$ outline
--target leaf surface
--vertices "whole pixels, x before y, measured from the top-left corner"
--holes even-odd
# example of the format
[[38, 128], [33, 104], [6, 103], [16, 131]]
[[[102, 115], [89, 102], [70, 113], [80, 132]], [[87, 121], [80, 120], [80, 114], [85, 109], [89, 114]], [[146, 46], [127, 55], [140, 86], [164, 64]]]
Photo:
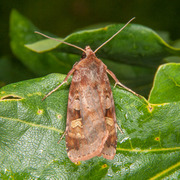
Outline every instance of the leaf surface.
[[[172, 100], [172, 97], [167, 95], [167, 98], [163, 98], [163, 91], [159, 88], [162, 84], [157, 75], [169, 73], [169, 76], [162, 77], [164, 81], [169, 82], [169, 78], [179, 73], [180, 64], [170, 63], [159, 68], [156, 74], [154, 85], [149, 98], [149, 102], [143, 98], [137, 97], [123, 89], [118, 87], [112, 88], [116, 109], [117, 121], [123, 130], [124, 134], [118, 133], [118, 139], [117, 152], [114, 160], [107, 160], [101, 157], [96, 157], [89, 160], [80, 162], [76, 164], [72, 163], [67, 156], [64, 137], [60, 144], [56, 144], [65, 129], [68, 95], [69, 86], [71, 79], [58, 90], [43, 101], [41, 101], [45, 94], [62, 82], [65, 76], [58, 74], [53, 74], [40, 78], [20, 82], [3, 87], [0, 92], [0, 130], [1, 134], [0, 139], [0, 178], [29, 179], [33, 179], [37, 178], [44, 179], [131, 179], [148, 179], [171, 178], [178, 179], [180, 166], [180, 120], [180, 102], [178, 96]], [[172, 88], [166, 89], [166, 94], [171, 94]], [[155, 90], [161, 98], [155, 98], [154, 92]], [[173, 93], [179, 94], [179, 89], [176, 87]], [[180, 82], [180, 77], [176, 76], [176, 82]]]

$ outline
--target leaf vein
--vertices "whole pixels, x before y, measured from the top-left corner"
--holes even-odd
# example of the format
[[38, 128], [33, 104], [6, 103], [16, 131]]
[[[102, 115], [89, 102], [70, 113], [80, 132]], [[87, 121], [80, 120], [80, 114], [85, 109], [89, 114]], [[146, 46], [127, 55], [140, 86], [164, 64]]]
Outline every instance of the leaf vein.
[[50, 130], [55, 131], [61, 133], [63, 133], [63, 131], [58, 129], [54, 127], [47, 126], [39, 124], [37, 124], [25, 121], [20, 119], [12, 118], [4, 117], [0, 116], [0, 118], [5, 119], [12, 121], [15, 121], [23, 123], [29, 125], [29, 126], [38, 127]]

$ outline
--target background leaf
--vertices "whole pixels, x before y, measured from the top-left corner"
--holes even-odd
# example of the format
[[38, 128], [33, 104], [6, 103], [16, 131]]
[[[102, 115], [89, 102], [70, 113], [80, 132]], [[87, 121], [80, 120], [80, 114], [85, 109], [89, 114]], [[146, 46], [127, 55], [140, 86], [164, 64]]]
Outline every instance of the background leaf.
[[[89, 160], [76, 164], [72, 163], [67, 156], [65, 148], [65, 140], [63, 139], [60, 144], [56, 144], [65, 129], [67, 98], [69, 85], [65, 85], [42, 102], [44, 95], [55, 87], [63, 80], [65, 76], [57, 74], [51, 74], [44, 77], [21, 82], [9, 85], [2, 88], [0, 94], [0, 130], [1, 134], [0, 139], [0, 178], [10, 177], [16, 179], [33, 179], [38, 178], [45, 179], [49, 178], [60, 179], [148, 179], [166, 178], [171, 177], [178, 179], [178, 174], [180, 166], [180, 144], [179, 140], [180, 124], [180, 103], [178, 98], [171, 101], [167, 99], [163, 101], [156, 99], [156, 103], [152, 104], [144, 99], [139, 98], [119, 87], [113, 88], [113, 94], [114, 98], [118, 123], [122, 127], [124, 134], [118, 133], [118, 138], [117, 153], [114, 160], [107, 160], [101, 157], [96, 157]], [[174, 63], [165, 65], [158, 70], [153, 89], [159, 89], [159, 95], [163, 93], [159, 88], [159, 83], [158, 74], [167, 73], [171, 76], [179, 72], [179, 65]], [[171, 90], [166, 89], [166, 93], [171, 95]], [[178, 75], [175, 79], [178, 83], [180, 79]], [[165, 75], [164, 80], [168, 81], [169, 77]], [[170, 69], [173, 69], [173, 74], [168, 73]], [[150, 97], [153, 102], [153, 90]], [[179, 93], [179, 89], [175, 89], [176, 93]]]
[[29, 69], [24, 66], [18, 61], [14, 58], [12, 58], [4, 56], [0, 58], [0, 87], [5, 86], [7, 84], [12, 83], [18, 81], [24, 80], [26, 79], [35, 78], [35, 76], [31, 71], [30, 73]]
[[[157, 66], [163, 63], [163, 58], [172, 55], [180, 55], [180, 50], [172, 47], [168, 45], [152, 30], [144, 26], [131, 24], [97, 53], [97, 56], [103, 60], [110, 70], [114, 72], [120, 81], [140, 94], [147, 97], [151, 88], [155, 71], [156, 71]], [[72, 67], [75, 62], [80, 60], [80, 56], [78, 55], [83, 53], [76, 49], [63, 44], [53, 51], [39, 54], [33, 52], [24, 47], [24, 45], [34, 42], [35, 43], [27, 46], [39, 50], [45, 47], [45, 51], [55, 48], [58, 45], [56, 41], [47, 40], [42, 40], [43, 37], [34, 33], [35, 30], [40, 31], [29, 20], [21, 15], [17, 11], [13, 11], [11, 15], [10, 27], [11, 41], [11, 46], [14, 53], [31, 71], [39, 76], [57, 72], [64, 73], [66, 74]], [[64, 39], [66, 41], [84, 48], [86, 45], [90, 45], [92, 49], [95, 49], [122, 27], [122, 24], [116, 24], [97, 29], [87, 30], [77, 32], [70, 35]]]
[[[180, 55], [180, 49], [172, 47], [163, 41], [158, 34], [153, 31], [152, 29], [145, 27], [141, 25], [133, 24], [129, 24], [124, 30], [106, 45], [101, 49], [97, 53], [99, 57], [105, 58], [114, 61], [127, 64], [132, 64], [145, 66], [150, 67], [156, 66], [162, 63], [163, 58], [168, 56], [175, 55]], [[70, 35], [63, 40], [72, 44], [75, 44], [83, 48], [88, 45], [94, 50], [119, 30], [125, 24], [113, 24], [115, 25], [110, 25], [102, 28], [90, 30], [76, 32]], [[52, 50], [53, 47], [56, 48], [57, 42], [49, 39], [48, 43], [44, 39], [44, 41], [37, 42], [33, 44], [27, 45], [26, 46], [31, 49], [38, 52], [43, 52], [48, 50]], [[71, 48], [59, 42], [59, 47], [61, 51], [79, 54], [79, 50], [75, 49], [76, 48]], [[46, 44], [46, 46], [44, 45], [44, 49], [42, 49], [43, 45], [42, 44]]]
[[180, 101], [180, 76], [179, 71], [180, 73], [180, 68], [179, 64], [173, 63], [168, 63], [170, 64], [166, 64], [159, 67], [159, 71], [157, 71], [157, 73], [153, 88], [152, 88], [149, 101], [152, 103], [160, 103], [173, 102]]
[[51, 53], [38, 54], [28, 50], [28, 49], [23, 46], [28, 42], [32, 42], [38, 39], [34, 33], [35, 30], [38, 30], [31, 22], [14, 10], [11, 15], [10, 24], [10, 25], [11, 47], [13, 52], [22, 62], [22, 63], [34, 73], [39, 76], [47, 74], [53, 72], [57, 72], [66, 73], [68, 68], [69, 70], [72, 66], [68, 64], [72, 61], [70, 60], [73, 59], [73, 62], [77, 61], [77, 60], [76, 56], [69, 54], [56, 52], [55, 54]]

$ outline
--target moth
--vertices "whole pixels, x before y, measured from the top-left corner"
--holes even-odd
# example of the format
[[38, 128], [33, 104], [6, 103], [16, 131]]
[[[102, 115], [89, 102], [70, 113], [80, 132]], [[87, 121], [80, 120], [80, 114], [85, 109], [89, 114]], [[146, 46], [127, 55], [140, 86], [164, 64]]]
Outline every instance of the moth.
[[[84, 161], [92, 158], [96, 156], [102, 156], [107, 159], [113, 159], [116, 153], [117, 137], [117, 127], [122, 132], [117, 123], [116, 119], [115, 108], [112, 91], [111, 90], [110, 84], [107, 73], [115, 80], [115, 85], [119, 85], [132, 93], [137, 95], [136, 93], [119, 82], [114, 73], [110, 71], [107, 67], [101, 60], [96, 57], [95, 53], [128, 25], [134, 18], [133, 18], [124, 25], [121, 29], [110, 38], [94, 51], [87, 45], [84, 50], [81, 48], [66, 42], [61, 42], [79, 49], [84, 52], [79, 62], [77, 62], [69, 72], [62, 83], [46, 95], [43, 100], [55, 91], [65, 83], [66, 83], [69, 77], [73, 74], [72, 80], [69, 91], [67, 114], [66, 129], [61, 139], [62, 139], [65, 134], [67, 154], [69, 158], [72, 162]], [[48, 38], [55, 39], [38, 32], [35, 32]]]

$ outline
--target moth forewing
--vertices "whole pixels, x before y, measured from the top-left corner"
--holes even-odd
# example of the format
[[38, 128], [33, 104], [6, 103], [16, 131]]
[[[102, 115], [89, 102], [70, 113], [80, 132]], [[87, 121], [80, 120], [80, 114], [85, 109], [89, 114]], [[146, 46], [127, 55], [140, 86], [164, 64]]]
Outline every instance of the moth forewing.
[[[103, 157], [107, 159], [113, 159], [116, 153], [117, 139], [117, 126], [115, 110], [114, 101], [111, 88], [109, 83], [108, 82], [107, 87], [108, 87], [106, 93], [104, 97], [106, 98], [105, 103], [106, 101], [105, 110], [105, 120], [107, 128], [107, 129], [109, 133], [108, 137], [104, 145], [102, 152]], [[107, 77], [107, 74], [106, 75]], [[109, 82], [109, 79], [108, 80]]]

